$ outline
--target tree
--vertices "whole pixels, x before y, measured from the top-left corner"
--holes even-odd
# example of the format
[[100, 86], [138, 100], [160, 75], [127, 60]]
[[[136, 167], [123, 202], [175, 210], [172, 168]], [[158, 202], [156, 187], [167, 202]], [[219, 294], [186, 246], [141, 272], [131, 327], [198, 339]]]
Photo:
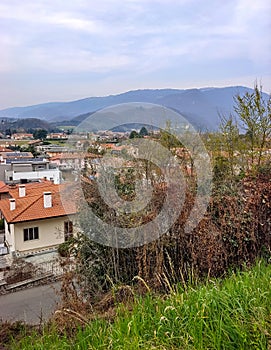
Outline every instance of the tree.
[[175, 135], [175, 131], [173, 127], [172, 129], [171, 121], [169, 119], [167, 122], [166, 120], [166, 125], [165, 129], [161, 129], [160, 132], [160, 141], [163, 146], [170, 150], [177, 147], [182, 147], [182, 145], [181, 143]]
[[46, 139], [48, 133], [47, 130], [43, 129], [38, 129], [34, 131], [33, 135], [34, 139], [38, 139], [42, 140]]
[[235, 167], [237, 164], [240, 165], [240, 159], [237, 159], [236, 154], [240, 149], [240, 142], [239, 131], [237, 123], [235, 119], [231, 115], [228, 119], [222, 116], [221, 117], [221, 122], [219, 128], [221, 132], [220, 140], [221, 150], [225, 151], [226, 153], [227, 159], [226, 159], [228, 164], [231, 176], [233, 176], [235, 172]]
[[138, 133], [137, 131], [133, 130], [132, 130], [129, 136], [129, 139], [132, 139], [141, 137]]
[[271, 136], [271, 95], [267, 100], [264, 96], [262, 92], [262, 87], [259, 88], [257, 84], [256, 84], [252, 93], [247, 92], [243, 97], [239, 95], [235, 97], [235, 110], [241, 120], [246, 131], [246, 137], [248, 142], [251, 164], [252, 168], [255, 164], [259, 167], [262, 163], [264, 150], [267, 145], [268, 140]]
[[140, 136], [143, 137], [148, 135], [148, 129], [147, 131], [146, 127], [143, 126], [140, 130], [139, 133]]

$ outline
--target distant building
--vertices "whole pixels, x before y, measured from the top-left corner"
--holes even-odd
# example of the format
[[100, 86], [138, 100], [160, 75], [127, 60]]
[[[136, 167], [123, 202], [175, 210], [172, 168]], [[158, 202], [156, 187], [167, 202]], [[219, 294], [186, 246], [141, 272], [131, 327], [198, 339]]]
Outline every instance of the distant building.
[[52, 164], [56, 164], [59, 168], [61, 170], [79, 170], [81, 169], [88, 163], [92, 160], [100, 158], [102, 156], [98, 155], [89, 153], [77, 152], [79, 153], [63, 153], [51, 158], [50, 161]]
[[56, 184], [62, 183], [62, 174], [60, 170], [55, 166], [51, 164], [48, 160], [41, 158], [34, 158], [30, 159], [23, 160], [19, 159], [14, 159], [10, 161], [5, 164], [0, 164], [0, 180], [4, 181], [6, 184], [19, 183], [25, 183], [30, 182], [37, 181], [41, 179], [46, 178]]
[[[69, 148], [64, 146], [52, 145], [38, 145], [37, 147], [37, 151], [45, 153], [49, 158], [52, 157], [56, 156], [62, 153], [72, 153], [70, 152], [74, 151]], [[75, 150], [73, 150], [77, 152], [79, 151]]]
[[48, 134], [46, 138], [48, 139], [57, 140], [67, 140], [68, 137], [66, 133], [62, 132], [63, 133], [52, 133]]
[[6, 164], [10, 163], [15, 160], [25, 161], [26, 160], [33, 159], [34, 157], [32, 153], [30, 152], [0, 152], [0, 163], [2, 164]]
[[32, 140], [27, 143], [31, 146], [34, 146], [35, 147], [43, 144], [43, 141], [39, 139], [35, 139], [37, 140]]
[[33, 139], [33, 134], [21, 133], [15, 133], [11, 135], [11, 139], [16, 140], [29, 140]]
[[7, 148], [4, 146], [0, 146], [0, 156], [2, 153], [13, 152], [11, 149]]

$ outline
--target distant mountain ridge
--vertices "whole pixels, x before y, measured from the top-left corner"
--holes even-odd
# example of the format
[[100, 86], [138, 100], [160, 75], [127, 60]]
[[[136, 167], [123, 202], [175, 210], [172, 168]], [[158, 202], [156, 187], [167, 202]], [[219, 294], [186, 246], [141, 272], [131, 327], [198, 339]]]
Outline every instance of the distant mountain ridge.
[[[116, 95], [112, 95], [101, 97], [91, 97], [79, 100], [68, 102], [52, 102], [24, 107], [16, 107], [5, 109], [0, 111], [0, 118], [38, 118], [51, 123], [54, 122], [69, 121], [77, 123], [85, 118], [90, 114], [96, 111], [113, 105], [132, 102], [146, 102], [161, 105], [179, 111], [193, 124], [198, 127], [212, 129], [217, 127], [219, 123], [219, 114], [223, 114], [228, 115], [233, 112], [234, 100], [234, 96], [239, 95], [243, 95], [247, 92], [252, 92], [253, 89], [242, 86], [232, 86], [234, 87], [214, 88], [184, 89], [153, 89], [135, 90]], [[264, 92], [264, 96], [269, 97]]]

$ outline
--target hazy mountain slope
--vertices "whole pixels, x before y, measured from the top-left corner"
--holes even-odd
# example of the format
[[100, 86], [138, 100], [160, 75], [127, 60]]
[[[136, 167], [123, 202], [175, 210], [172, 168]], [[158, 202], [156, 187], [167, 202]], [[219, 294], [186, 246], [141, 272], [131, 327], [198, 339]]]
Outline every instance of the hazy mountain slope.
[[92, 97], [69, 102], [62, 102], [58, 103], [56, 102], [24, 107], [18, 107], [6, 109], [0, 111], [0, 117], [15, 117], [20, 118], [33, 117], [43, 119], [50, 121], [68, 120], [81, 114], [95, 111], [112, 105], [131, 102], [150, 102], [154, 103], [156, 99], [181, 90], [171, 89], [164, 89], [160, 90], [136, 90], [117, 95], [113, 95], [102, 97]]
[[[131, 91], [117, 95], [113, 95], [102, 97], [92, 97], [69, 102], [55, 102], [25, 107], [19, 107], [11, 108], [0, 111], [0, 118], [10, 117], [13, 118], [39, 118], [49, 122], [72, 121], [71, 125], [76, 125], [94, 112], [113, 105], [131, 102], [145, 102], [157, 104], [165, 106], [181, 112], [189, 121], [197, 127], [203, 130], [217, 128], [219, 121], [219, 114], [228, 115], [233, 112], [234, 101], [234, 97], [238, 94], [242, 95], [246, 92], [252, 92], [252, 89], [240, 86], [233, 87], [190, 89], [185, 90], [173, 89], [151, 89]], [[264, 94], [266, 98], [269, 96]]]
[[210, 128], [217, 125], [217, 113], [216, 109], [205, 97], [204, 93], [197, 89], [190, 89], [192, 90], [187, 90], [181, 93], [174, 94], [158, 99], [157, 103], [165, 106], [173, 108], [181, 112], [184, 116], [188, 118], [191, 123], [200, 127]]

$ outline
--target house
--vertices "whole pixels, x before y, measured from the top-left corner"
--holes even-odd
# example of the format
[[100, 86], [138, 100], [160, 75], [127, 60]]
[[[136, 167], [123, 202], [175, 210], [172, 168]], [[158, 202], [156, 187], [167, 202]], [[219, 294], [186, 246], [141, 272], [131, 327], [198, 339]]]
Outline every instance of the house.
[[17, 159], [13, 159], [7, 160], [7, 162], [3, 164], [0, 164], [0, 180], [4, 181], [6, 184], [19, 183], [23, 183], [37, 181], [46, 177], [52, 181], [56, 184], [60, 184], [62, 181], [62, 174], [60, 170], [56, 168], [56, 166], [50, 163], [47, 159], [41, 158], [35, 158], [23, 159], [19, 158]]
[[0, 161], [2, 164], [6, 164], [11, 162], [15, 160], [19, 160], [22, 161], [32, 159], [34, 158], [33, 154], [30, 152], [2, 152], [0, 156]]
[[62, 185], [56, 185], [48, 181], [44, 180], [38, 183], [32, 183], [20, 185], [9, 186], [9, 192], [10, 198], [0, 200], [0, 209], [1, 217], [4, 222], [5, 236], [5, 243], [9, 253], [13, 255], [18, 256], [33, 254], [37, 252], [55, 248], [66, 240], [74, 233], [75, 225], [76, 206], [73, 201], [65, 201], [65, 205], [62, 204], [63, 200], [61, 193], [67, 191], [71, 196], [72, 186], [68, 184]]
[[0, 154], [3, 153], [12, 152], [12, 150], [4, 146], [0, 146]]
[[10, 164], [11, 168], [5, 170], [5, 183], [18, 183], [36, 181], [46, 178], [55, 183], [56, 184], [60, 184], [62, 181], [62, 175], [61, 171], [52, 164], [50, 164], [48, 160], [37, 158], [32, 159], [34, 160], [24, 161], [26, 162], [19, 161], [15, 161]]
[[58, 169], [65, 170], [69, 170], [67, 169], [75, 170], [79, 170], [84, 168], [86, 164], [87, 163], [99, 158], [101, 158], [101, 156], [96, 154], [79, 152], [77, 153], [62, 153], [58, 155], [51, 158], [50, 160], [51, 164], [54, 164], [60, 168]]
[[[49, 144], [51, 145], [43, 145], [37, 146], [37, 151], [46, 154], [46, 156], [50, 158], [58, 155], [62, 153], [70, 153], [72, 150], [70, 148], [63, 146], [53, 145]], [[74, 151], [76, 151], [75, 149]]]
[[51, 158], [50, 157], [50, 162], [53, 164], [57, 165], [61, 170], [69, 169], [76, 170], [82, 169], [84, 166], [84, 154], [82, 153], [62, 153], [60, 154], [55, 156]]
[[43, 141], [39, 139], [35, 139], [35, 140], [28, 141], [28, 145], [35, 147], [39, 146], [43, 144]]
[[67, 138], [68, 138], [66, 133], [62, 132], [60, 133], [52, 133], [48, 134], [46, 138], [48, 139], [55, 140], [67, 140]]
[[16, 140], [28, 140], [33, 139], [33, 134], [27, 133], [15, 133], [11, 135], [11, 139]]

